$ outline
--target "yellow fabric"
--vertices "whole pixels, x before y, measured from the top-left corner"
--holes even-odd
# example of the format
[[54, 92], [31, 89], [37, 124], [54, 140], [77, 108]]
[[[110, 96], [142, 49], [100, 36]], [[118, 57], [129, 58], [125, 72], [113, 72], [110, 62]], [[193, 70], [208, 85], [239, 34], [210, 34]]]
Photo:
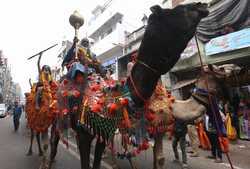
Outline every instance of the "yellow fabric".
[[237, 135], [236, 130], [232, 125], [231, 121], [231, 117], [230, 117], [229, 113], [227, 113], [226, 118], [227, 120], [226, 121], [227, 135], [228, 139], [233, 140], [237, 138]]
[[48, 80], [46, 80], [45, 76], [46, 78], [46, 76], [44, 72], [41, 72], [41, 74], [39, 78], [40, 82], [44, 83], [44, 82], [48, 81], [46, 82], [52, 81], [52, 79], [51, 75], [48, 75]]

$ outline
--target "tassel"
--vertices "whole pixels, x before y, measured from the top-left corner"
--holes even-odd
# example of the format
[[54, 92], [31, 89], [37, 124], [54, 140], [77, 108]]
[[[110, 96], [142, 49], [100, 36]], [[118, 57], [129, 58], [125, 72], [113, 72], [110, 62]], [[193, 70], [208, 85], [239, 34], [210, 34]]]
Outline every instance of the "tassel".
[[175, 102], [175, 98], [173, 97], [172, 96], [170, 100], [172, 104], [173, 103]]
[[85, 124], [85, 120], [84, 115], [85, 117], [85, 112], [88, 101], [88, 100], [87, 98], [84, 102], [83, 109], [81, 113], [81, 117], [80, 120], [81, 124]]
[[54, 105], [55, 107], [55, 104], [58, 102], [55, 100], [53, 100], [51, 104], [49, 106], [51, 109]]
[[125, 122], [127, 128], [131, 128], [131, 124], [128, 113], [127, 109], [124, 107], [123, 110], [123, 114]]
[[170, 107], [168, 107], [171, 112], [173, 109], [171, 105], [168, 106]]

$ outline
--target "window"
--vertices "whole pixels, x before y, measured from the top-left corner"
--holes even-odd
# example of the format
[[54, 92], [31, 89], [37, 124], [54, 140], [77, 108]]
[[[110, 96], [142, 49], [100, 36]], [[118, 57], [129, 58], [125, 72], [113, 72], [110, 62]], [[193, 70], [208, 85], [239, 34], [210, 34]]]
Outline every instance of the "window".
[[105, 34], [102, 34], [100, 37], [100, 39], [103, 39], [105, 36]]
[[107, 31], [107, 35], [111, 33], [112, 33], [113, 29], [111, 28]]

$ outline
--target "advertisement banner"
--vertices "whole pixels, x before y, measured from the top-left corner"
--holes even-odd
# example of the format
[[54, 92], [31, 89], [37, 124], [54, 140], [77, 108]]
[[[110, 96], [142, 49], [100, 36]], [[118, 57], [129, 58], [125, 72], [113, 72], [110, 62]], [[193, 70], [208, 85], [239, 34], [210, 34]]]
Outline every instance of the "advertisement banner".
[[224, 52], [232, 51], [238, 49], [245, 48], [250, 46], [250, 28], [235, 32], [222, 36], [212, 39], [205, 45], [205, 51], [207, 56], [216, 54]]

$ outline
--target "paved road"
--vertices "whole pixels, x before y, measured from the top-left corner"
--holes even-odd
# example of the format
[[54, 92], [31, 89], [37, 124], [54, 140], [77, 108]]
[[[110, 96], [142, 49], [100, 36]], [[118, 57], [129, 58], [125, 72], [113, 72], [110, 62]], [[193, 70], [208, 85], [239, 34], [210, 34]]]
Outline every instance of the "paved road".
[[[12, 118], [8, 117], [4, 119], [0, 119], [0, 169], [38, 169], [41, 160], [38, 155], [38, 151], [37, 149], [36, 142], [35, 142], [33, 150], [34, 152], [33, 156], [26, 156], [26, 153], [28, 149], [29, 143], [28, 131], [25, 128], [25, 126], [22, 122], [20, 130], [16, 133], [13, 130]], [[78, 159], [73, 156], [70, 153], [60, 146], [55, 169], [80, 169], [80, 165]]]
[[[27, 151], [29, 143], [28, 131], [27, 131], [23, 122], [22, 122], [20, 130], [17, 134], [13, 132], [12, 119], [8, 117], [4, 119], [0, 119], [0, 169], [38, 169], [40, 163], [40, 159], [37, 154], [37, 147], [34, 143], [34, 152], [33, 156], [28, 157], [25, 155]], [[59, 150], [54, 169], [80, 169], [79, 156], [77, 152], [76, 146], [73, 139], [71, 139], [70, 144], [70, 148], [66, 149], [61, 143]], [[234, 165], [234, 169], [250, 169], [250, 142], [242, 142], [242, 141], [237, 144], [232, 145], [230, 155]], [[204, 158], [210, 153], [205, 151], [201, 151], [201, 156], [196, 158], [188, 158], [189, 168], [192, 169], [231, 169], [225, 157], [224, 158], [224, 163], [220, 164], [216, 164], [211, 160]], [[138, 169], [152, 169], [152, 155], [151, 150], [144, 153], [143, 152], [141, 156], [134, 160]], [[169, 169], [181, 169], [180, 164], [172, 163], [173, 155], [169, 141], [164, 141], [164, 151], [166, 159], [166, 164], [164, 168]], [[128, 161], [124, 160], [118, 160], [118, 164], [121, 169], [130, 169]], [[111, 169], [111, 162], [110, 158], [105, 158], [102, 164], [102, 168], [107, 169]]]
[[[230, 145], [230, 151], [229, 156], [232, 161], [234, 169], [250, 169], [250, 142], [248, 141], [239, 141], [236, 143], [234, 143]], [[229, 169], [231, 168], [225, 155], [223, 155], [223, 163], [219, 164], [218, 163], [214, 163], [214, 161], [206, 158], [206, 156], [210, 155], [210, 151], [206, 151], [200, 150], [200, 157], [188, 157], [188, 161], [189, 169]], [[166, 159], [164, 168], [167, 169], [182, 169], [181, 164], [177, 164], [173, 162], [174, 157], [171, 146], [171, 142], [165, 139], [164, 144], [164, 154]], [[152, 154], [152, 150], [150, 150], [145, 153], [142, 153], [142, 155], [133, 161], [136, 163], [137, 168], [142, 169], [152, 169], [152, 161], [153, 159]], [[129, 164], [127, 161], [123, 160], [117, 160], [119, 161], [119, 165], [122, 169], [126, 169], [129, 168]], [[179, 152], [180, 157], [181, 157], [181, 153]]]

